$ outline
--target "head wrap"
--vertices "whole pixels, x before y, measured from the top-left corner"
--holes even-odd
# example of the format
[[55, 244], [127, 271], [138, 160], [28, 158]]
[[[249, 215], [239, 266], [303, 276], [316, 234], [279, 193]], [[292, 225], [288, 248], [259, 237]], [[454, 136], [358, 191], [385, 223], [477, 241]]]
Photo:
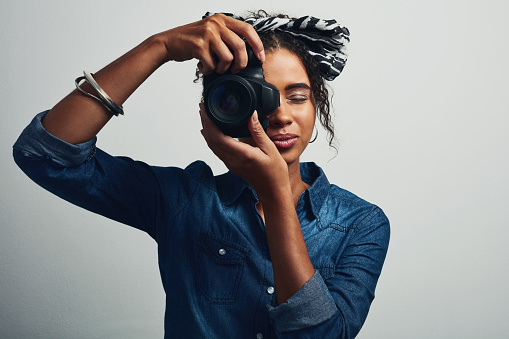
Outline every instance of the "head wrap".
[[[322, 77], [330, 81], [334, 80], [342, 71], [347, 59], [347, 45], [350, 40], [348, 29], [339, 25], [335, 20], [326, 20], [320, 19], [310, 16], [306, 16], [295, 19], [272, 17], [265, 17], [259, 18], [251, 17], [245, 19], [239, 16], [228, 13], [222, 13], [226, 15], [245, 22], [251, 24], [259, 34], [270, 31], [278, 31], [288, 33], [305, 44], [311, 54], [319, 64]], [[203, 19], [215, 13], [207, 12], [203, 17]]]

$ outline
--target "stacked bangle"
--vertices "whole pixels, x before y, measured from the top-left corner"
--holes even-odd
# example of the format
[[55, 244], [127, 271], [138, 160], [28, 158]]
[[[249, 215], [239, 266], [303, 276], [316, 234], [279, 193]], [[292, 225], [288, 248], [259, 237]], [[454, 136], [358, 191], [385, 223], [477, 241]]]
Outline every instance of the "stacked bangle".
[[[124, 114], [123, 107], [115, 103], [102, 89], [97, 83], [93, 77], [92, 74], [86, 71], [83, 71], [84, 76], [78, 77], [75, 81], [76, 88], [82, 93], [95, 99], [102, 103], [105, 108], [111, 113], [116, 116]], [[84, 90], [80, 86], [80, 82], [84, 80], [91, 85], [97, 94], [96, 96]]]

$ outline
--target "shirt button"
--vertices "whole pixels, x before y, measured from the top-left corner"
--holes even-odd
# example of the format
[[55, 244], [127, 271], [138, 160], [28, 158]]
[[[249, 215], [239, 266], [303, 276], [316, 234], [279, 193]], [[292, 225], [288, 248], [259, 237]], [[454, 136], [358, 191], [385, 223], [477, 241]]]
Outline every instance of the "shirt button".
[[261, 333], [257, 333], [256, 338], [258, 339], [262, 339], [263, 338], [263, 334]]
[[271, 286], [267, 288], [267, 293], [269, 294], [273, 294], [275, 291], [274, 287], [272, 286]]
[[222, 248], [220, 249], [219, 249], [218, 253], [222, 256], [226, 254], [226, 250]]

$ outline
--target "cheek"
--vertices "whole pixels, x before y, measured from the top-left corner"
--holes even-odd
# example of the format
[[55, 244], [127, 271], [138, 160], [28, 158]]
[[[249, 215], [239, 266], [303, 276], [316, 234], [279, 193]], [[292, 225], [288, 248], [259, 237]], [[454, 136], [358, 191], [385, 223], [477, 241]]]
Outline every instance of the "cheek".
[[310, 107], [304, 112], [303, 113], [301, 117], [301, 126], [303, 134], [310, 139], [314, 129], [314, 126], [316, 122], [316, 111], [314, 107]]

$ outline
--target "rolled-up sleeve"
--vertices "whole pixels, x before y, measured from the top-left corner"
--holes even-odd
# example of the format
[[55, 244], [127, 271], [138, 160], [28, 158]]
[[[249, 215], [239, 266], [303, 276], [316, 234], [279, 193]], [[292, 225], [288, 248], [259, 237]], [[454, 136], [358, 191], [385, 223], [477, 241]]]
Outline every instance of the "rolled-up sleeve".
[[55, 164], [65, 167], [71, 167], [79, 165], [90, 159], [95, 153], [96, 138], [80, 144], [74, 145], [66, 142], [54, 136], [45, 130], [42, 125], [41, 120], [48, 111], [45, 111], [35, 116], [32, 121], [23, 131], [13, 146], [14, 150], [16, 150], [27, 156], [34, 156], [45, 157]]
[[96, 138], [77, 145], [70, 144], [54, 136], [44, 129], [41, 121], [46, 112], [41, 112], [32, 121], [23, 131], [13, 146], [13, 158], [22, 171], [38, 185], [69, 202], [93, 212], [134, 227], [146, 232], [155, 238], [156, 234], [156, 221], [160, 211], [160, 189], [159, 182], [152, 168], [146, 164], [126, 157], [114, 157], [96, 148]]
[[275, 322], [276, 329], [280, 332], [294, 331], [317, 325], [333, 317], [337, 310], [335, 303], [318, 271], [316, 271], [310, 279], [300, 290], [284, 303], [276, 307], [269, 305], [269, 316]]
[[332, 276], [324, 279], [318, 270], [308, 282], [294, 295], [287, 302], [277, 306], [269, 306], [269, 315], [274, 324], [279, 338], [354, 338], [360, 330], [367, 316], [371, 304], [374, 298], [375, 288], [383, 266], [388, 248], [390, 233], [389, 221], [381, 209], [373, 207], [359, 222], [351, 231], [351, 238], [349, 244], [342, 253], [337, 263]]

